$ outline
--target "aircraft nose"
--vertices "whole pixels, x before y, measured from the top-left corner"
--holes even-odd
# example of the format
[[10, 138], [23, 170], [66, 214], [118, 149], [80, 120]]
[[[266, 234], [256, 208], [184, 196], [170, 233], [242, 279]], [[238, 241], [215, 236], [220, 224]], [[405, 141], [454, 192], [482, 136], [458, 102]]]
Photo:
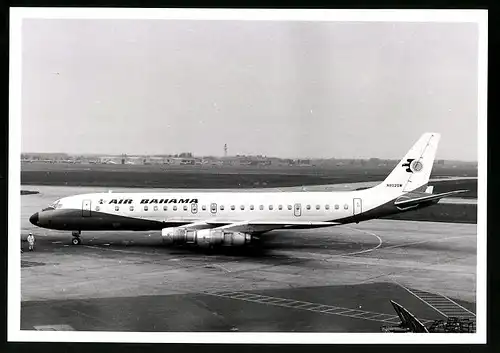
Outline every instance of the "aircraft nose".
[[39, 216], [38, 212], [34, 213], [29, 219], [29, 220], [33, 225], [37, 225], [37, 224], [39, 220]]

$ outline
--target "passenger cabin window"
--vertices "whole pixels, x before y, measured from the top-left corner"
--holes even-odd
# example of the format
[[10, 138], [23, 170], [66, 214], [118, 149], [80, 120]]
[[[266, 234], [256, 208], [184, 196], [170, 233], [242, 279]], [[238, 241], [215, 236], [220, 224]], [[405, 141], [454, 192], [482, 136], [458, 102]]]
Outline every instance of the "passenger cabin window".
[[344, 207], [345, 210], [349, 209], [348, 208], [348, 204], [345, 204]]
[[205, 211], [206, 211], [206, 205], [202, 205], [202, 210]]
[[309, 206], [308, 204], [306, 207], [307, 210], [310, 210], [311, 208], [310, 204]]
[[273, 205], [269, 205], [269, 210], [273, 210]]
[[224, 206], [222, 204], [220, 207], [221, 212], [222, 211], [224, 210]]
[[279, 205], [278, 208], [280, 210], [282, 210], [283, 206], [282, 208], [282, 205]]
[[164, 211], [167, 211], [168, 210], [168, 206], [166, 205], [164, 205], [163, 208]]
[[186, 205], [184, 205], [183, 208], [184, 211], [187, 211], [188, 210], [188, 206]]
[[330, 207], [327, 203], [327, 205], [325, 205], [325, 209], [328, 210], [330, 209]]
[[250, 210], [254, 210], [254, 205], [250, 205]]
[[260, 210], [264, 210], [264, 206], [262, 205], [260, 205], [259, 208]]
[[244, 204], [243, 206], [242, 204], [240, 207], [241, 210], [244, 210], [245, 208]]
[[316, 210], [320, 210], [320, 205], [316, 205]]
[[336, 211], [337, 210], [339, 209], [339, 205], [337, 203], [335, 206]]
[[173, 206], [173, 211], [177, 211], [177, 206]]
[[158, 211], [158, 206], [154, 206], [154, 211]]
[[231, 207], [231, 210], [235, 211], [233, 210], [235, 210], [235, 206], [233, 204]]
[[148, 207], [146, 204], [144, 207], [144, 211], [148, 211]]
[[130, 208], [130, 211], [134, 211], [134, 206], [130, 206], [129, 210]]
[[287, 206], [288, 210], [292, 210], [292, 205], [289, 205]]

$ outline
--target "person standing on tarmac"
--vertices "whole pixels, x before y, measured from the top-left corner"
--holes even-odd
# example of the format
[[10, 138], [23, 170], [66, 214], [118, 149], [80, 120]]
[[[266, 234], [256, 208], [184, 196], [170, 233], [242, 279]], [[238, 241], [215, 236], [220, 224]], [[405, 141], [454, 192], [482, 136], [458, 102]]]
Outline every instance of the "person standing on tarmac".
[[35, 238], [33, 234], [33, 233], [30, 232], [27, 238], [27, 240], [29, 244], [29, 251], [34, 251]]

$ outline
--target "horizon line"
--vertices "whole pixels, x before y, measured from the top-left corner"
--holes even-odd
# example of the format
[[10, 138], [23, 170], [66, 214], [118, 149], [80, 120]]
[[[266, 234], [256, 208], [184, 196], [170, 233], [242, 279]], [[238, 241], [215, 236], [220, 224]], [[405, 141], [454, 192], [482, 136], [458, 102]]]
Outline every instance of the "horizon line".
[[[304, 160], [308, 159], [315, 160], [329, 160], [333, 159], [338, 160], [361, 160], [378, 159], [382, 161], [385, 160], [399, 160], [403, 157], [390, 158], [380, 157], [281, 157], [266, 155], [230, 155], [226, 156], [214, 155], [192, 155], [192, 157], [174, 157], [173, 154], [114, 154], [92, 153], [79, 153], [57, 152], [21, 152], [21, 154], [64, 154], [70, 156], [90, 156], [127, 158], [136, 157], [153, 157], [176, 158], [201, 158], [212, 157], [221, 159], [226, 158], [257, 157], [281, 159], [300, 159]], [[440, 160], [457, 162], [478, 163], [478, 160], [456, 159], [436, 158], [435, 162]], [[183, 153], [191, 153], [189, 152], [180, 152]]]

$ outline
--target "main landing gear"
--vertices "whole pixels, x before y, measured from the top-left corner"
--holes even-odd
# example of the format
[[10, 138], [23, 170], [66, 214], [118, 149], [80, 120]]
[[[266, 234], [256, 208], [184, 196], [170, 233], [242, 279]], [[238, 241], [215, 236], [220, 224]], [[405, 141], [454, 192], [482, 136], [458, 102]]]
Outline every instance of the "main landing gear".
[[73, 245], [79, 245], [81, 244], [81, 240], [80, 235], [81, 235], [81, 231], [73, 231], [72, 233], [73, 237], [72, 242]]

